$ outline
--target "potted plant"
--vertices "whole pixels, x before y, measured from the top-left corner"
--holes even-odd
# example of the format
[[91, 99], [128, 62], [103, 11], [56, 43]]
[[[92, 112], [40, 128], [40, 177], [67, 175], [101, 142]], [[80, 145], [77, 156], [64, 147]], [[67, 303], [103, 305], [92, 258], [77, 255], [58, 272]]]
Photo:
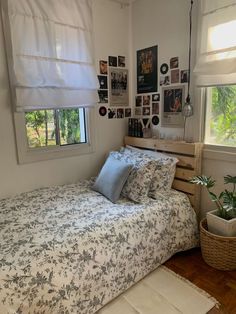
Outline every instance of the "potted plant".
[[219, 197], [210, 190], [214, 187], [216, 181], [209, 177], [203, 175], [201, 176], [197, 176], [193, 177], [190, 181], [191, 183], [200, 185], [205, 186], [207, 190], [212, 201], [216, 203], [217, 209], [207, 213], [207, 218], [208, 230], [213, 233], [218, 235], [232, 237], [236, 236], [236, 176], [228, 175], [224, 177], [224, 184], [232, 184], [233, 186], [232, 190], [230, 191], [226, 189], [219, 194]]

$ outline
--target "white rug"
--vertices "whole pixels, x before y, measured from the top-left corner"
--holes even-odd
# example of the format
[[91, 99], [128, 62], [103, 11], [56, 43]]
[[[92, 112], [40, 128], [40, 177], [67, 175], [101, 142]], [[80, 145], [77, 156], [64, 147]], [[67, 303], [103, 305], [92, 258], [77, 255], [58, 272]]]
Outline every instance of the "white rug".
[[187, 280], [173, 272], [164, 266], [161, 266], [117, 298], [96, 313], [101, 314], [178, 314], [182, 313], [191, 314], [205, 314], [216, 305], [218, 305], [218, 302], [204, 291], [197, 287]]

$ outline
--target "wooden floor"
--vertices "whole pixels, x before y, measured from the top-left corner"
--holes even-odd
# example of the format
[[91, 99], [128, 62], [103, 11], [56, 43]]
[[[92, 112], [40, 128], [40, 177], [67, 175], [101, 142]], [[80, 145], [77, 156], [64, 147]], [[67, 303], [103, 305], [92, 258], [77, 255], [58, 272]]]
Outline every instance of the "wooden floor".
[[215, 314], [219, 313], [230, 314], [236, 314], [236, 271], [220, 271], [213, 268], [207, 265], [202, 258], [201, 254], [200, 249], [194, 249], [189, 251], [177, 254], [164, 264], [166, 266], [178, 274], [186, 278], [199, 287], [206, 291], [218, 300], [222, 304], [219, 310], [215, 309], [211, 310], [208, 314]]

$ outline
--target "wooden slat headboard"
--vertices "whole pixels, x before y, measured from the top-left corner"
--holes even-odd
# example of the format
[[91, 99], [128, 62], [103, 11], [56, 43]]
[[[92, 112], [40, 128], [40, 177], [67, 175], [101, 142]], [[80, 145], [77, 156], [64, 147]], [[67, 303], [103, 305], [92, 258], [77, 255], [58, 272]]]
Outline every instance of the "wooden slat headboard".
[[188, 181], [192, 176], [201, 174], [201, 167], [202, 143], [188, 143], [180, 141], [175, 141], [155, 139], [152, 138], [148, 139], [125, 136], [125, 145], [129, 145], [141, 148], [153, 150], [166, 153], [168, 155], [177, 157], [179, 161], [177, 165], [175, 177], [172, 187], [177, 190], [178, 190], [187, 194], [193, 207], [198, 215], [200, 207], [200, 190], [199, 186], [191, 184]]

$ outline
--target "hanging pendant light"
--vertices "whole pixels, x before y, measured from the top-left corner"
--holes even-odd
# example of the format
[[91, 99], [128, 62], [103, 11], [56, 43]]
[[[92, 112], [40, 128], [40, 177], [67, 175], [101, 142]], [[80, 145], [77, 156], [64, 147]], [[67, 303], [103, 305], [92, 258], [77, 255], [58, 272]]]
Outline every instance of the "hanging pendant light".
[[192, 116], [193, 114], [193, 106], [191, 101], [190, 92], [190, 88], [191, 70], [191, 50], [192, 32], [192, 14], [193, 0], [191, 0], [191, 4], [189, 14], [189, 58], [188, 77], [188, 93], [186, 98], [185, 103], [182, 109], [182, 114], [184, 117], [184, 133], [183, 138], [185, 141], [185, 136], [186, 120], [187, 118]]

